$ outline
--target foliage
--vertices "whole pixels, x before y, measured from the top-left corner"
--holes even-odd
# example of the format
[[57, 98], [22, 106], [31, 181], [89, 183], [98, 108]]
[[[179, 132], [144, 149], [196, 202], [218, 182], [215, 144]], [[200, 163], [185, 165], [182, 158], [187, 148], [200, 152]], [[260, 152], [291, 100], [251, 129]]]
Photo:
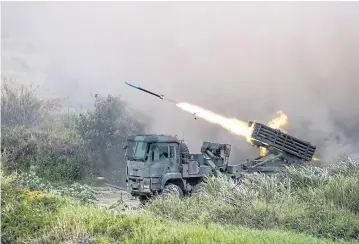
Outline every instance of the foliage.
[[4, 157], [4, 169], [8, 172], [18, 171], [27, 172], [34, 166], [34, 172], [41, 178], [53, 182], [70, 183], [92, 177], [96, 169], [102, 173], [107, 172], [112, 173], [120, 170], [123, 177], [125, 164], [123, 146], [128, 134], [144, 132], [144, 123], [137, 118], [137, 114], [131, 113], [126, 103], [117, 96], [108, 95], [108, 97], [96, 96], [94, 109], [81, 114], [68, 108], [64, 112], [61, 99], [41, 99], [37, 88], [26, 86], [15, 81], [3, 78], [1, 90], [2, 94], [1, 101], [2, 116], [1, 139], [2, 146], [1, 153]]
[[82, 204], [93, 204], [97, 202], [98, 201], [97, 196], [97, 192], [92, 189], [88, 185], [82, 184], [75, 182], [70, 186], [62, 189], [61, 194], [72, 198], [79, 201]]
[[69, 186], [65, 186], [59, 187], [60, 186], [55, 186], [48, 181], [39, 177], [36, 173], [33, 168], [28, 172], [23, 172], [21, 173], [13, 172], [9, 175], [5, 174], [3, 169], [1, 169], [1, 183], [7, 185], [11, 185], [15, 186], [19, 188], [26, 188], [32, 191], [40, 191], [46, 193], [50, 193], [54, 195], [65, 196], [82, 204], [93, 204], [98, 201], [97, 197], [98, 193], [92, 189], [90, 186], [76, 182]]
[[125, 169], [124, 152], [123, 147], [127, 137], [130, 134], [144, 132], [144, 124], [138, 121], [128, 110], [127, 104], [117, 96], [108, 95], [107, 97], [97, 96], [95, 99], [94, 108], [93, 110], [79, 116], [76, 124], [76, 128], [79, 134], [86, 143], [91, 154], [91, 158], [95, 161], [95, 167], [104, 171], [108, 171], [112, 172], [117, 168]]
[[68, 133], [68, 134], [73, 136], [77, 135], [76, 130], [76, 122], [78, 117], [80, 113], [76, 110], [67, 108], [69, 109], [65, 110], [67, 109], [60, 111], [55, 111], [48, 115], [44, 120], [39, 126], [42, 129], [49, 132], [49, 133], [54, 132], [58, 134], [63, 131]]
[[355, 240], [359, 241], [359, 163], [349, 159], [337, 163], [341, 166], [333, 166], [329, 168], [288, 168], [275, 177], [270, 177], [258, 174], [248, 175], [242, 184], [238, 184], [232, 180], [224, 177], [211, 177], [207, 179], [203, 191], [192, 195], [192, 197], [180, 200], [174, 196], [166, 199], [160, 198], [154, 200], [146, 208], [155, 215], [174, 220], [187, 222], [198, 221], [204, 224], [214, 223], [245, 226], [260, 229], [277, 228], [302, 232], [319, 237], [335, 239]]
[[12, 79], [2, 78], [1, 91], [1, 124], [11, 126], [21, 126], [30, 127], [35, 126], [43, 122], [46, 117], [50, 115], [53, 111], [57, 111], [61, 108], [63, 102], [59, 99], [52, 99], [42, 100], [38, 97], [38, 93], [37, 88], [33, 88], [32, 85], [26, 86], [20, 84]]
[[1, 156], [0, 165], [0, 183], [3, 184], [11, 184], [15, 182], [16, 182], [18, 175], [16, 172], [12, 172], [11, 174], [6, 174], [4, 170], [3, 159]]
[[13, 188], [8, 185], [1, 184], [1, 192], [2, 196], [1, 201], [1, 243], [20, 243], [22, 239], [29, 239], [34, 238], [42, 234], [51, 222], [51, 215], [56, 212], [62, 201], [51, 195], [47, 195], [40, 192]]
[[115, 213], [111, 213], [104, 208], [91, 205], [81, 205], [52, 196], [38, 192], [17, 189], [2, 185], [3, 196], [2, 201], [2, 231], [2, 243], [121, 243], [335, 243], [331, 240], [314, 238], [308, 235], [279, 230], [255, 230], [246, 228], [212, 223], [205, 225], [199, 221], [193, 221], [189, 223], [183, 223], [176, 221], [163, 219], [146, 211]]
[[53, 191], [53, 187], [50, 182], [47, 181], [37, 176], [34, 170], [30, 170], [29, 172], [24, 172], [17, 176], [17, 184], [23, 187], [29, 188], [31, 190], [35, 190], [43, 192], [51, 192], [52, 189]]
[[32, 129], [20, 128], [2, 127], [2, 134], [1, 138], [2, 148], [2, 153], [5, 157], [4, 162], [4, 168], [10, 172], [14, 171], [29, 172], [31, 167], [38, 177], [53, 182], [66, 182], [71, 183], [74, 181], [83, 179], [88, 171], [88, 156], [81, 140], [74, 135], [65, 132], [61, 132], [57, 134], [53, 131], [49, 132], [45, 131], [39, 131]]

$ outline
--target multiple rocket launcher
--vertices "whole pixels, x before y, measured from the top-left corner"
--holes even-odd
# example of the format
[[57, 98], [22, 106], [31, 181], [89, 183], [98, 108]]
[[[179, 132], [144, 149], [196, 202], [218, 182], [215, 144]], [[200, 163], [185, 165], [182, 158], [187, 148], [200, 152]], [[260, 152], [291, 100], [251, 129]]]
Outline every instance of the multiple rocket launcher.
[[[263, 147], [268, 149], [275, 154], [281, 152], [282, 158], [289, 158], [294, 157], [299, 160], [307, 161], [311, 161], [315, 153], [316, 147], [312, 145], [308, 142], [304, 141], [282, 132], [278, 129], [274, 129], [270, 127], [263, 124], [251, 121], [247, 126], [254, 128], [251, 136], [254, 140], [254, 145], [259, 147]], [[163, 100], [165, 96], [150, 91], [128, 82], [124, 82], [129, 86], [147, 93], [159, 98], [159, 99]]]

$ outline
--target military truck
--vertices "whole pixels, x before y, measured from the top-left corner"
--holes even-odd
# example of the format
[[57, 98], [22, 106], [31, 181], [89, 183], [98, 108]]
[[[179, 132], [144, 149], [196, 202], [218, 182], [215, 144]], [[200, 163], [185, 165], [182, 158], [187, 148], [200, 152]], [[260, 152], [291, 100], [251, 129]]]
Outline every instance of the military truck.
[[251, 142], [253, 146], [266, 148], [268, 154], [264, 156], [260, 156], [252, 160], [248, 160], [242, 164], [232, 165], [228, 163], [232, 145], [208, 142], [203, 142], [201, 149], [200, 154], [190, 154], [187, 145], [176, 137], [167, 135], [139, 135], [129, 136], [125, 147], [127, 160], [126, 177], [127, 187], [132, 196], [139, 197], [139, 201], [144, 201], [154, 195], [171, 193], [175, 192], [180, 196], [199, 191], [207, 175], [225, 175], [234, 179], [240, 179], [245, 174], [256, 172], [268, 174], [274, 174], [282, 167], [286, 165], [301, 165], [310, 161], [314, 155], [316, 148], [308, 142], [304, 141], [260, 123], [250, 121], [248, 126], [252, 128]]

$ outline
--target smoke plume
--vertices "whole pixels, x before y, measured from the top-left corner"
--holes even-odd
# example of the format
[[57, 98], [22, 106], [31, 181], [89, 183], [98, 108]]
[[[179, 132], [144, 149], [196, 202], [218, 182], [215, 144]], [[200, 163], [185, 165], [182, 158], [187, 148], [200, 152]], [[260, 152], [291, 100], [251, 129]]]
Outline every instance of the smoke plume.
[[234, 150], [234, 159], [239, 161], [259, 154], [244, 139], [206, 122], [197, 120], [170, 104], [130, 88], [122, 82], [129, 81], [179, 101], [191, 103], [224, 115], [246, 121], [251, 120], [266, 123], [276, 116], [277, 110], [282, 110], [288, 115], [289, 123], [286, 131], [305, 140], [310, 141], [318, 147], [319, 158], [329, 159], [343, 153], [355, 156], [359, 153], [359, 4], [355, 2], [228, 2], [80, 2], [9, 2], [1, 4], [2, 32], [2, 75], [12, 76], [24, 82], [38, 83], [46, 94], [52, 96], [67, 96], [71, 107], [87, 107], [91, 102], [90, 93], [119, 93], [135, 109], [142, 110], [152, 117], [154, 123], [148, 132], [177, 135], [184, 138], [192, 151], [199, 151], [202, 141], [209, 140], [232, 144]]

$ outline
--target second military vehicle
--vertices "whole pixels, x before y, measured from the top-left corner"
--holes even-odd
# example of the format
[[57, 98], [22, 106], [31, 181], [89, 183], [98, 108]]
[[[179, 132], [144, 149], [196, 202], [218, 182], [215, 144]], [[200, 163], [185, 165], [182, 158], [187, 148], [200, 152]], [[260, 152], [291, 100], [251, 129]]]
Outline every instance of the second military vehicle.
[[175, 191], [181, 196], [199, 190], [206, 175], [219, 175], [223, 174], [235, 179], [239, 179], [246, 173], [260, 172], [267, 174], [274, 174], [277, 170], [285, 165], [296, 165], [311, 161], [317, 148], [308, 142], [304, 141], [260, 123], [253, 122], [249, 122], [248, 126], [252, 128], [251, 142], [253, 146], [262, 147], [266, 149], [268, 154], [238, 165], [229, 165], [229, 158], [232, 145], [207, 142], [203, 142], [200, 154], [190, 154], [189, 150], [185, 143], [172, 136], [160, 135], [137, 135], [128, 137], [127, 144], [125, 147], [127, 160], [126, 179], [128, 189], [132, 196], [138, 196], [140, 201], [144, 201], [151, 196]]

